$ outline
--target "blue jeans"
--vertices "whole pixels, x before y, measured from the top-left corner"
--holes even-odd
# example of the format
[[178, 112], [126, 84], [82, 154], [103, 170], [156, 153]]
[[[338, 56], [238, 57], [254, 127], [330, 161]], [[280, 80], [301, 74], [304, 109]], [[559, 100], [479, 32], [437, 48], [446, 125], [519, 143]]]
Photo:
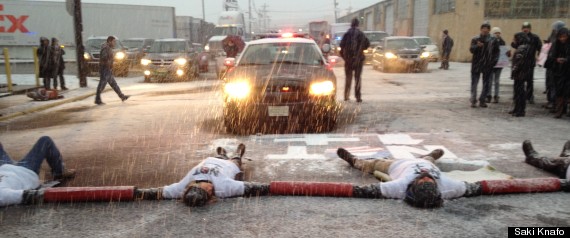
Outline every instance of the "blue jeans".
[[500, 76], [503, 68], [494, 68], [491, 75], [491, 85], [492, 83], [491, 89], [489, 92], [489, 97], [491, 94], [491, 92], [494, 87], [494, 92], [493, 96], [498, 98], [499, 97], [500, 81]]
[[17, 162], [13, 161], [9, 156], [4, 150], [0, 143], [0, 166], [6, 164], [14, 164], [18, 166], [24, 167], [33, 171], [38, 175], [42, 164], [45, 158], [51, 169], [52, 176], [58, 176], [62, 174], [64, 170], [64, 166], [61, 154], [51, 138], [47, 136], [41, 136], [36, 143], [28, 153], [23, 159]]
[[99, 103], [102, 102], [101, 99], [101, 94], [105, 88], [107, 84], [107, 82], [122, 100], [125, 96], [121, 91], [121, 90], [116, 81], [112, 73], [112, 72], [111, 68], [105, 67], [101, 67], [100, 70], [100, 79], [99, 83], [97, 87], [95, 102], [95, 103]]
[[481, 76], [481, 74], [483, 75], [482, 90], [479, 98], [479, 102], [485, 102], [486, 98], [490, 91], [491, 87], [490, 80], [491, 76], [491, 72], [484, 72], [482, 73], [479, 72], [475, 73], [471, 73], [471, 96], [470, 100], [472, 104], [477, 102], [477, 91], [479, 80]]

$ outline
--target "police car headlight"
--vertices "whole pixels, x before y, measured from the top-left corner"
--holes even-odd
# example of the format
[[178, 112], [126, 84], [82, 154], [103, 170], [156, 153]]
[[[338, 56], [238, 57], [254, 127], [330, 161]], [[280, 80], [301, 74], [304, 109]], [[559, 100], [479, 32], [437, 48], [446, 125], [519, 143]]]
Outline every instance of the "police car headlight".
[[90, 58], [91, 58], [89, 53], [84, 53], [83, 56], [85, 60], [90, 60]]
[[117, 52], [115, 55], [115, 59], [120, 60], [124, 59], [126, 56], [124, 52]]
[[204, 51], [209, 51], [210, 49], [209, 44], [206, 44], [204, 48], [206, 50]]
[[178, 58], [174, 60], [175, 63], [182, 66], [183, 64], [184, 66], [187, 62], [187, 60], [185, 58]]
[[365, 50], [363, 51], [365, 54], [369, 52], [369, 50]]
[[241, 81], [237, 82], [229, 82], [224, 85], [224, 91], [229, 97], [237, 99], [242, 99], [248, 96], [251, 90], [251, 87], [248, 82], [244, 81]]
[[420, 57], [423, 58], [428, 58], [430, 55], [430, 53], [428, 52], [423, 52]]
[[389, 52], [385, 54], [385, 58], [388, 59], [393, 59], [397, 58], [397, 55], [394, 54], [390, 52]]
[[141, 64], [144, 66], [146, 66], [150, 64], [151, 62], [151, 60], [147, 59], [141, 59]]
[[315, 95], [323, 96], [326, 95], [331, 95], [334, 91], [334, 85], [332, 81], [324, 81], [320, 82], [316, 82], [311, 84], [310, 89], [310, 94]]

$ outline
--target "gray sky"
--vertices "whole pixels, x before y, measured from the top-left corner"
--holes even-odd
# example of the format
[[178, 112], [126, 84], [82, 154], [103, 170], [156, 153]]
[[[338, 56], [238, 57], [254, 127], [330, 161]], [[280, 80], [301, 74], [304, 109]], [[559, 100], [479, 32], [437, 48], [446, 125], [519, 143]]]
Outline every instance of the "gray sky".
[[[271, 26], [293, 25], [293, 26], [306, 24], [312, 20], [328, 20], [332, 22], [334, 14], [333, 7], [333, 0], [252, 0], [259, 11], [265, 3], [269, 12]], [[107, 3], [136, 5], [169, 6], [176, 7], [176, 16], [183, 16], [202, 17], [202, 0], [82, 0], [83, 3]], [[337, 0], [339, 11], [338, 17], [345, 15], [347, 8], [352, 7], [353, 11], [369, 6], [381, 0]], [[222, 4], [225, 0], [204, 0], [206, 21], [216, 23], [220, 11], [222, 11]], [[237, 0], [243, 12], [248, 11], [248, 0]], [[42, 1], [66, 1], [64, 0], [39, 0]]]

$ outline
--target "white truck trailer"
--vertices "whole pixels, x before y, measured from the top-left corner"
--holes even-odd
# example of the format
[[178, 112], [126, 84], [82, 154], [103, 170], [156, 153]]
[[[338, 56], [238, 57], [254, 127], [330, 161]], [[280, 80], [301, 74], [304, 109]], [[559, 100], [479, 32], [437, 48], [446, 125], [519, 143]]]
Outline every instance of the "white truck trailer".
[[[1, 0], [0, 5], [0, 15], [4, 17], [0, 19], [0, 47], [10, 48], [10, 58], [27, 60], [33, 58], [31, 47], [39, 45], [39, 38], [43, 36], [50, 39], [54, 37], [58, 39], [60, 43], [66, 47], [66, 60], [75, 60], [75, 45], [73, 17], [66, 11], [66, 2], [23, 1]], [[83, 41], [92, 36], [103, 36], [114, 35], [120, 39], [133, 38], [169, 38], [176, 37], [175, 30], [175, 11], [173, 7], [108, 4], [82, 3]]]

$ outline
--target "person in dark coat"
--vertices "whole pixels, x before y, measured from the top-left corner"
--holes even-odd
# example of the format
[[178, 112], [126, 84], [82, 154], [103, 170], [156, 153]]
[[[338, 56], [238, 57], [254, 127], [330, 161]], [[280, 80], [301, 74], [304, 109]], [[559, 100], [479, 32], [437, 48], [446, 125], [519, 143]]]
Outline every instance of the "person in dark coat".
[[52, 38], [52, 44], [51, 46], [52, 56], [51, 56], [53, 64], [52, 68], [53, 72], [52, 73], [54, 81], [53, 85], [56, 90], [58, 86], [58, 76], [60, 81], [62, 91], [63, 90], [67, 90], [67, 89], [65, 85], [65, 81], [63, 75], [63, 71], [65, 68], [65, 64], [63, 58], [63, 54], [64, 56], [65, 52], [61, 46], [56, 38]]
[[444, 37], [443, 35], [442, 46], [442, 59], [441, 66], [438, 68], [441, 69], [448, 70], [449, 66], [449, 58], [454, 42], [453, 44], [453, 39], [449, 36], [448, 31], [447, 29], [443, 31]]
[[362, 102], [361, 93], [361, 76], [365, 57], [363, 51], [369, 47], [370, 43], [362, 31], [358, 30], [359, 23], [358, 19], [354, 18], [351, 23], [351, 27], [344, 35], [340, 44], [341, 49], [340, 54], [345, 62], [345, 74], [346, 78], [345, 83], [344, 100], [348, 102], [350, 93], [353, 73], [354, 71], [355, 85], [355, 95], [357, 102]]
[[51, 48], [49, 45], [49, 39], [45, 37], [40, 37], [40, 45], [37, 51], [37, 53], [39, 60], [39, 77], [43, 79], [43, 84], [44, 88], [49, 89], [50, 89], [51, 80], [52, 74], [50, 67], [51, 52]]
[[530, 40], [527, 34], [521, 32], [515, 35], [514, 41], [518, 47], [515, 52], [513, 56], [512, 63], [512, 68], [511, 77], [514, 81], [514, 108], [509, 113], [516, 117], [525, 117], [526, 97], [526, 90], [524, 86], [525, 82], [527, 82], [529, 77], [532, 77], [533, 63], [531, 59], [535, 57], [534, 51], [530, 45]]
[[568, 42], [569, 32], [567, 28], [562, 28], [558, 31], [557, 38], [550, 51], [547, 59], [545, 63], [545, 67], [551, 70], [554, 83], [556, 100], [555, 101], [555, 112], [556, 110], [555, 118], [561, 118], [570, 97], [570, 42]]
[[500, 52], [499, 46], [496, 42], [494, 37], [489, 34], [491, 26], [487, 23], [483, 23], [480, 28], [480, 35], [476, 36], [471, 40], [470, 51], [473, 54], [471, 68], [471, 107], [477, 107], [477, 89], [479, 80], [482, 73], [483, 81], [482, 90], [479, 99], [479, 106], [485, 108], [487, 107], [486, 98], [490, 91], [490, 82], [492, 70], [498, 61]]
[[95, 104], [100, 105], [104, 105], [101, 99], [101, 94], [108, 83], [113, 89], [122, 101], [126, 101], [130, 96], [122, 93], [120, 88], [116, 82], [112, 70], [114, 58], [114, 54], [113, 49], [116, 43], [116, 38], [113, 36], [109, 36], [104, 44], [102, 45], [100, 53], [100, 60], [99, 64], [100, 68], [100, 80], [97, 89], [96, 93]]
[[[532, 67], [531, 76], [526, 78], [526, 87], [527, 99], [530, 104], [534, 104], [534, 100], [533, 91], [534, 68], [536, 64], [536, 59], [542, 48], [542, 43], [540, 38], [535, 34], [531, 33], [531, 24], [528, 22], [524, 22], [522, 26], [522, 33], [526, 34], [529, 40], [529, 48], [535, 57], [529, 58], [532, 63], [528, 66]], [[511, 44], [512, 47], [516, 49], [518, 48], [518, 44], [513, 41]]]
[[[544, 107], [551, 110], [553, 114], [556, 110], [554, 106], [556, 98], [556, 90], [554, 80], [552, 74], [552, 69], [544, 67], [546, 68], [545, 81], [547, 101], [548, 102]], [[561, 21], [557, 21], [552, 24], [552, 30], [550, 36], [545, 40], [545, 44], [550, 44], [550, 49], [548, 53], [550, 53], [554, 47], [552, 46], [557, 40], [557, 36], [558, 32], [561, 28], [565, 27], [565, 23]]]

